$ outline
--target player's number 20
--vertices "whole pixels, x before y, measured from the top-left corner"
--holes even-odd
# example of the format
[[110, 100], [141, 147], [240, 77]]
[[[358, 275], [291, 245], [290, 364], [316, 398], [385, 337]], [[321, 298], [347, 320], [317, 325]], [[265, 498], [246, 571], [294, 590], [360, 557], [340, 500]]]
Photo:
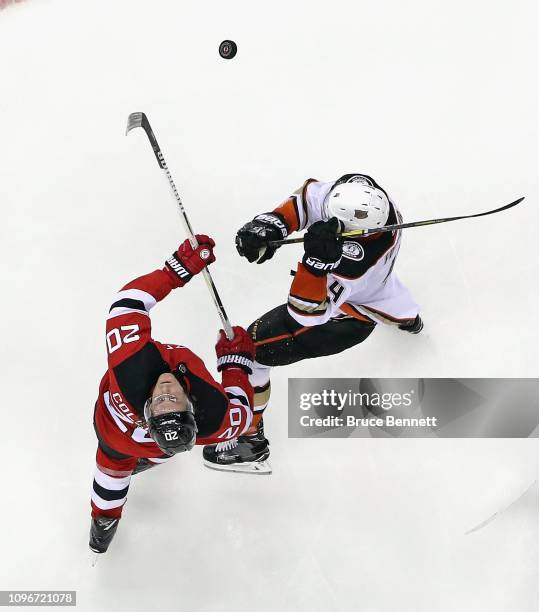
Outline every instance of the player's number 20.
[[107, 345], [109, 354], [111, 354], [120, 348], [124, 344], [137, 341], [141, 338], [137, 333], [139, 330], [139, 326], [135, 324], [136, 325], [126, 325], [119, 328], [115, 328], [108, 332], [106, 336]]

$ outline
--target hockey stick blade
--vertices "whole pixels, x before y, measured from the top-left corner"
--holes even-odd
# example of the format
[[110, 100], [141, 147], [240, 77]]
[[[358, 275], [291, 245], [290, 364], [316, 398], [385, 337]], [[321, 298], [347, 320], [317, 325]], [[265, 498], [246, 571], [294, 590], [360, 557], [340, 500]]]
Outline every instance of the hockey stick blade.
[[129, 115], [126, 131], [126, 135], [132, 130], [136, 128], [142, 127], [146, 133], [151, 145], [159, 166], [162, 169], [166, 170], [166, 164], [165, 162], [156, 138], [152, 130], [146, 115], [142, 112], [134, 112]]
[[126, 136], [132, 129], [137, 128], [142, 126], [143, 117], [145, 117], [145, 114], [141, 112], [134, 112], [129, 115], [128, 120], [126, 131]]
[[[523, 201], [526, 197], [522, 197], [514, 201], [501, 207], [491, 210], [485, 212], [468, 215], [435, 219], [390, 225], [379, 228], [364, 230], [360, 230], [345, 232], [338, 234], [339, 237], [357, 237], [375, 234], [375, 233], [388, 232], [403, 229], [449, 222], [459, 220], [485, 216], [497, 213], [511, 208], [517, 205]], [[294, 244], [304, 242], [304, 237], [282, 240], [269, 242], [270, 246], [278, 247], [284, 244]]]

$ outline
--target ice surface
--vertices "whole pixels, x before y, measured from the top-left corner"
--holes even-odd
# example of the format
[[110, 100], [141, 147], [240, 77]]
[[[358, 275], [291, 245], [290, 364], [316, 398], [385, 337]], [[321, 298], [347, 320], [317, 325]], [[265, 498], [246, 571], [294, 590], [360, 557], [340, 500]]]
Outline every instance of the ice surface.
[[[539, 610], [538, 494], [535, 489], [483, 530], [465, 537], [463, 533], [518, 496], [538, 476], [539, 448], [535, 440], [288, 440], [286, 436], [286, 376], [424, 376], [538, 376], [537, 277], [538, 176], [537, 5], [531, 1], [499, 2], [296, 1], [248, 2], [37, 0], [9, 7], [0, 14], [1, 233], [3, 342], [2, 541], [0, 589], [77, 589], [79, 610], [321, 611], [424, 612]], [[211, 270], [233, 323], [245, 324], [284, 300], [299, 247], [285, 247], [262, 269], [239, 260], [232, 246], [235, 230], [256, 213], [271, 209], [310, 176], [327, 180], [348, 172], [367, 172], [388, 188], [408, 221], [485, 210], [526, 195], [526, 202], [507, 214], [406, 231], [397, 270], [423, 307], [425, 333], [417, 337], [379, 328], [364, 345], [335, 357], [299, 364], [274, 372], [273, 401], [266, 418], [274, 471], [270, 478], [218, 473], [202, 468], [200, 449], [133, 479], [124, 519], [109, 554], [92, 569], [88, 561], [89, 496], [95, 449], [91, 412], [105, 363], [104, 320], [113, 292], [128, 280], [158, 267], [184, 238], [173, 202], [143, 133], [124, 134], [128, 113], [141, 110], [148, 113], [195, 228], [216, 237], [218, 261]], [[154, 337], [189, 345], [211, 364], [218, 321], [201, 278], [154, 309]], [[237, 58], [227, 62], [218, 56], [218, 44], [228, 37], [238, 42]]]

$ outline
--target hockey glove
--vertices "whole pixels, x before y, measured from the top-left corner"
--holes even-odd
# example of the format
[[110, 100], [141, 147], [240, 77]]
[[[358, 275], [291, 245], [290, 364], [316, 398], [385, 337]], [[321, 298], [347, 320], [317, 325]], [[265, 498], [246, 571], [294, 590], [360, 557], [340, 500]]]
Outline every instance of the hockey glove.
[[302, 262], [305, 268], [316, 276], [324, 276], [336, 269], [340, 262], [342, 256], [343, 244], [343, 239], [338, 237], [337, 234], [342, 228], [340, 223], [337, 218], [333, 217], [328, 221], [319, 221], [312, 224], [309, 228], [304, 237], [304, 249], [305, 253]]
[[215, 243], [212, 238], [205, 235], [196, 234], [196, 236], [199, 246], [194, 250], [187, 238], [175, 253], [166, 261], [164, 270], [169, 273], [176, 287], [181, 287], [187, 283], [193, 276], [199, 273], [208, 265], [215, 261], [213, 250]]
[[239, 254], [247, 259], [251, 263], [255, 261], [260, 264], [270, 259], [274, 254], [277, 248], [269, 245], [271, 241], [285, 239], [288, 235], [288, 229], [281, 215], [274, 213], [265, 213], [255, 217], [252, 221], [247, 223], [237, 232], [236, 239], [236, 247]]
[[215, 348], [217, 356], [217, 370], [221, 371], [226, 368], [240, 368], [251, 375], [255, 351], [255, 346], [250, 336], [246, 330], [239, 326], [233, 326], [234, 336], [233, 340], [228, 340], [223, 330], [220, 330], [218, 340]]

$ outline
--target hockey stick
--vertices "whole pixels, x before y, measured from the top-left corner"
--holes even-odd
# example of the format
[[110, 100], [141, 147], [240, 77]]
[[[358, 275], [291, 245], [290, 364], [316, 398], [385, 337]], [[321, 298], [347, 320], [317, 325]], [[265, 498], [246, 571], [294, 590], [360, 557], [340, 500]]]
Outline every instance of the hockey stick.
[[[365, 230], [356, 230], [336, 234], [341, 237], [348, 237], [363, 236], [383, 232], [389, 232], [401, 229], [435, 224], [490, 215], [496, 213], [509, 209], [517, 205], [524, 200], [524, 196], [499, 208], [476, 214], [436, 219], [384, 226], [384, 227]], [[304, 242], [304, 237], [289, 239], [275, 241], [269, 242], [270, 246], [276, 247], [285, 244], [291, 244]]]
[[[142, 127], [145, 131], [151, 145], [159, 166], [165, 173], [168, 182], [177, 205], [181, 220], [190, 242], [194, 250], [199, 245], [185, 211], [182, 201], [155, 136], [145, 113], [141, 112], [136, 112], [129, 114], [126, 135], [134, 128]], [[219, 315], [226, 335], [229, 340], [233, 340], [234, 334], [231, 325], [217, 290], [207, 267], [203, 268], [203, 275], [210, 293]]]

